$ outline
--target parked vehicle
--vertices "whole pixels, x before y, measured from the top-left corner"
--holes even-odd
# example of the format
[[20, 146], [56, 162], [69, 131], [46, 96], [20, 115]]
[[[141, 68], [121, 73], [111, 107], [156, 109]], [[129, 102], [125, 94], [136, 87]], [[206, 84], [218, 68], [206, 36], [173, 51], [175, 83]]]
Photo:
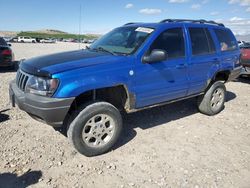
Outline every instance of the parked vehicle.
[[36, 43], [36, 39], [34, 38], [29, 37], [25, 36], [21, 36], [19, 37], [18, 37], [17, 41], [23, 43]]
[[245, 41], [238, 41], [238, 45], [240, 46], [244, 45]]
[[240, 47], [241, 53], [241, 63], [243, 67], [241, 75], [250, 75], [250, 43], [246, 43]]
[[41, 38], [40, 43], [55, 43], [56, 41], [52, 39], [48, 38], [44, 39], [42, 39]]
[[97, 40], [95, 39], [84, 39], [82, 42], [82, 43], [91, 44], [95, 42]]
[[12, 38], [13, 37], [3, 37], [3, 38], [6, 42], [10, 42]]
[[6, 42], [1, 36], [0, 38], [0, 68], [3, 67], [13, 67], [15, 66], [14, 61], [14, 55], [10, 47], [11, 45], [6, 43]]
[[30, 59], [22, 62], [15, 81], [10, 83], [10, 95], [13, 105], [18, 104], [19, 108], [27, 112], [34, 118], [66, 131], [69, 139], [77, 151], [87, 156], [99, 155], [110, 150], [119, 138], [122, 130], [122, 118], [120, 111], [132, 112], [181, 100], [192, 97], [197, 97], [198, 108], [200, 112], [209, 115], [215, 115], [223, 110], [226, 97], [226, 89], [224, 83], [239, 76], [242, 67], [239, 63], [240, 51], [236, 40], [232, 32], [222, 24], [211, 21], [199, 20], [182, 20], [169, 19], [156, 23], [129, 23], [110, 32], [92, 44], [89, 49], [67, 52]]
[[10, 40], [11, 43], [15, 43], [18, 42], [18, 37], [15, 37]]

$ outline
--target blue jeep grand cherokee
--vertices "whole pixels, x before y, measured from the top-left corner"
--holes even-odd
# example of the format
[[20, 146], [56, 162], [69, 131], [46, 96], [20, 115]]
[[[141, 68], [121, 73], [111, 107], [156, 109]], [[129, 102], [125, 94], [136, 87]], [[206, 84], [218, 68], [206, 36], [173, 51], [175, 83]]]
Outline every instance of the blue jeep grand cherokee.
[[88, 49], [55, 54], [26, 60], [21, 64], [15, 80], [10, 85], [10, 95], [13, 105], [17, 104], [19, 108], [25, 111], [35, 118], [53, 126], [65, 129], [70, 140], [76, 149], [81, 153], [87, 156], [97, 155], [108, 151], [117, 141], [122, 130], [122, 119], [120, 111], [131, 112], [192, 97], [197, 97], [199, 111], [208, 115], [214, 115], [223, 110], [226, 92], [224, 83], [238, 76], [241, 70], [239, 63], [240, 53], [237, 42], [232, 32], [222, 24], [211, 21], [199, 20], [187, 20], [167, 19], [157, 23], [130, 23], [113, 30], [92, 44]]

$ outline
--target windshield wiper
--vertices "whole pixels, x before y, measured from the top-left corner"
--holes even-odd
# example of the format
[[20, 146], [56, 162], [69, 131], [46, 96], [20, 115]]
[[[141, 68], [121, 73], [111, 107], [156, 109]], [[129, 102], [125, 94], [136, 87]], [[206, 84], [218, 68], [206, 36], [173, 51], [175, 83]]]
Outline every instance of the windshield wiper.
[[113, 55], [117, 55], [115, 53], [108, 50], [102, 47], [97, 47], [99, 48], [90, 48], [90, 50], [100, 51], [109, 53]]
[[123, 52], [118, 52], [114, 51], [113, 53], [125, 56], [129, 55], [128, 54]]

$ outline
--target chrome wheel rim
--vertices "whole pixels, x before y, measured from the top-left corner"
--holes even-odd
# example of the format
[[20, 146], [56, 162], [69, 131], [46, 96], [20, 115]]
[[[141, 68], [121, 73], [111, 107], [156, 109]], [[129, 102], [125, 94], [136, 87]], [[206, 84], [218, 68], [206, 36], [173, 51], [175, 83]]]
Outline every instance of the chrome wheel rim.
[[85, 144], [91, 147], [100, 147], [105, 145], [110, 141], [114, 134], [115, 130], [115, 123], [114, 119], [110, 116], [106, 114], [98, 114], [89, 119], [85, 125], [82, 132], [82, 138]]
[[212, 109], [217, 110], [222, 106], [224, 99], [225, 95], [224, 97], [224, 90], [220, 88], [218, 88], [213, 92], [212, 96], [210, 104], [211, 104]]

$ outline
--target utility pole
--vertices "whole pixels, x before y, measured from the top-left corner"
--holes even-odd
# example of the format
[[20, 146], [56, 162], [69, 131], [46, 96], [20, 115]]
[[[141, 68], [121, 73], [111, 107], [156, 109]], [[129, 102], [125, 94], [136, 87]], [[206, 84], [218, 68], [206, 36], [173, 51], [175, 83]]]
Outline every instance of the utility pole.
[[81, 28], [82, 14], [82, 7], [80, 3], [80, 8], [79, 21], [79, 35], [78, 39], [79, 49], [80, 51], [80, 47], [81, 41], [80, 43], [81, 37]]

